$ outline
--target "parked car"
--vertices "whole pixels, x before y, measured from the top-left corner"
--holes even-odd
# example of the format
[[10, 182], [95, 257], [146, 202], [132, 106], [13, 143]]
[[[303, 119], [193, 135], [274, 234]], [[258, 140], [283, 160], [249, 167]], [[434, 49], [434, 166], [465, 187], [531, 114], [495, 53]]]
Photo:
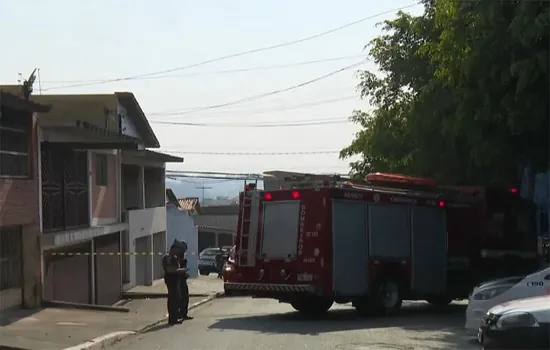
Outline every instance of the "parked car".
[[497, 305], [514, 300], [542, 296], [550, 293], [550, 267], [546, 267], [526, 276], [517, 276], [500, 279], [483, 283], [475, 287], [470, 295], [469, 302], [466, 312], [466, 318], [465, 327], [467, 331], [473, 334], [478, 331], [480, 323], [488, 310]]
[[550, 349], [550, 295], [546, 296], [516, 300], [498, 305], [490, 309], [483, 319], [478, 331], [478, 341], [483, 345], [483, 349], [487, 350], [492, 349]]
[[205, 248], [199, 255], [198, 267], [200, 275], [208, 275], [211, 273], [218, 273], [219, 269], [217, 265], [218, 256], [223, 256], [225, 253], [223, 249], [217, 248]]

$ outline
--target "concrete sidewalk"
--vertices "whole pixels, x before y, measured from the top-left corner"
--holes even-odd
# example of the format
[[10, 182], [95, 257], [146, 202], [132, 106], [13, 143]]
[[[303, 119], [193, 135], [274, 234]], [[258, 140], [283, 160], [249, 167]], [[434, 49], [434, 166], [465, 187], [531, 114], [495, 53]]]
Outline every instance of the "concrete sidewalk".
[[[223, 292], [223, 280], [217, 279], [215, 274], [211, 274], [208, 276], [201, 276], [188, 280], [189, 290], [191, 296], [206, 296], [214, 292]], [[152, 286], [137, 286], [129, 290], [124, 293], [125, 298], [130, 299], [136, 299], [166, 297], [167, 295], [167, 291], [166, 286], [163, 280], [158, 280], [154, 282]]]
[[[166, 299], [160, 297], [151, 299], [142, 297], [150, 293], [158, 293], [162, 290], [163, 284], [156, 283], [150, 287], [141, 287], [135, 293], [137, 299], [130, 299], [117, 303], [117, 306], [127, 308], [126, 312], [116, 311], [100, 311], [84, 309], [58, 308], [47, 308], [36, 310], [16, 310], [11, 312], [0, 314], [0, 349], [7, 348], [38, 350], [83, 349], [99, 349], [114, 343], [124, 336], [128, 336], [152, 327], [166, 321]], [[209, 301], [222, 294], [223, 288], [223, 282], [214, 278], [203, 277], [189, 280], [190, 293], [197, 295], [190, 298], [190, 308]]]

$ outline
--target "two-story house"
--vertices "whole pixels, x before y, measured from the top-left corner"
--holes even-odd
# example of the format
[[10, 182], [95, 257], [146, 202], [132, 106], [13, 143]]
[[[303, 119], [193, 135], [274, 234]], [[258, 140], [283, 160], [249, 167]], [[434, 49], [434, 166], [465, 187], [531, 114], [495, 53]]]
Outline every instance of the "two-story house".
[[38, 201], [39, 195], [36, 132], [36, 121], [35, 112], [48, 112], [48, 107], [29, 101], [30, 91], [26, 82], [24, 86], [0, 86], [0, 311], [13, 307], [35, 307], [39, 305], [41, 292], [40, 281], [40, 261]]
[[165, 245], [166, 213], [164, 194], [164, 171], [166, 162], [183, 162], [181, 158], [147, 150], [161, 147], [135, 97], [131, 92], [95, 95], [47, 95], [33, 96], [36, 102], [51, 105], [51, 111], [38, 115], [38, 146], [40, 162], [39, 175], [40, 197], [39, 204], [42, 258], [41, 274], [43, 282], [43, 299], [50, 300], [109, 305], [119, 300], [124, 285], [128, 288], [137, 284], [149, 284], [160, 275], [160, 259], [154, 252]]

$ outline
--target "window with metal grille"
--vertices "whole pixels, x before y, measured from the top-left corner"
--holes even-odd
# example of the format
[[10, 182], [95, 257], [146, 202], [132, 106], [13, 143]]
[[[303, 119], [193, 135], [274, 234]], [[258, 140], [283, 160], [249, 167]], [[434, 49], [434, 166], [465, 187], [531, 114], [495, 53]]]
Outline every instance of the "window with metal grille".
[[13, 288], [20, 288], [22, 285], [22, 265], [21, 261], [22, 257], [21, 234], [21, 227], [0, 227], [0, 291], [1, 291]]
[[108, 182], [108, 165], [107, 156], [103, 154], [96, 154], [95, 159], [96, 182], [96, 185], [101, 186], [107, 186]]
[[32, 113], [27, 111], [20, 111], [1, 106], [0, 109], [0, 176], [7, 177], [17, 177], [26, 178], [30, 176], [30, 162], [29, 157], [30, 135], [32, 120]]

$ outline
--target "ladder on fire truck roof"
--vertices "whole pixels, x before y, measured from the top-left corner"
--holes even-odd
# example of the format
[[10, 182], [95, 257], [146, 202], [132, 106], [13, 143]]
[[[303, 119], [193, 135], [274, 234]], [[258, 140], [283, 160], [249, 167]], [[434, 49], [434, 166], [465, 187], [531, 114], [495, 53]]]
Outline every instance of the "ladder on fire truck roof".
[[256, 190], [257, 182], [248, 184], [245, 181], [245, 188], [243, 192], [241, 204], [240, 232], [240, 236], [237, 249], [238, 262], [239, 266], [251, 267], [255, 266], [258, 230], [259, 208], [259, 194]]

